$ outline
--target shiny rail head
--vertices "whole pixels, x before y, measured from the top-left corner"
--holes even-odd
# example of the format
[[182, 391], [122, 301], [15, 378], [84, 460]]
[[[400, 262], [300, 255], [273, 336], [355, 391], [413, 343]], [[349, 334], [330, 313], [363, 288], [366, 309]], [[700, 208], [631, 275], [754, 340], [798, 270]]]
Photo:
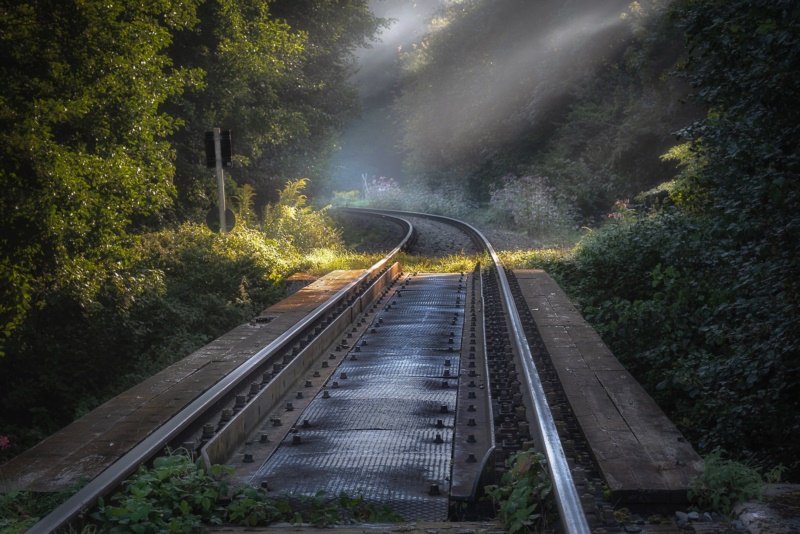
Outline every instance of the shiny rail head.
[[259, 352], [200, 396], [171, 420], [141, 442], [78, 492], [33, 526], [29, 532], [49, 533], [62, 529], [81, 514], [95, 506], [99, 498], [107, 496], [136, 470], [138, 466], [159, 454], [167, 444], [245, 380], [251, 379], [250, 374], [270, 355], [292, 344], [297, 336], [301, 336], [305, 329], [340, 304], [343, 299], [373, 278], [375, 274], [388, 267], [404, 246], [413, 236], [413, 226], [409, 221], [400, 219], [401, 223], [406, 230], [406, 234], [400, 243], [393, 250], [345, 288], [339, 291], [295, 326]]

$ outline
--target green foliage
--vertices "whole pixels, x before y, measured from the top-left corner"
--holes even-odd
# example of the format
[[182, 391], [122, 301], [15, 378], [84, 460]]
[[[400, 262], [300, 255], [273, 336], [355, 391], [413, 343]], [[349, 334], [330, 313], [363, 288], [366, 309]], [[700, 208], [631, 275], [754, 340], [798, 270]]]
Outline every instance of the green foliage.
[[334, 227], [331, 220], [326, 213], [329, 207], [317, 211], [307, 204], [307, 197], [302, 192], [308, 183], [308, 179], [300, 179], [293, 181], [289, 181], [281, 191], [278, 202], [267, 206], [264, 213], [261, 229], [267, 237], [285, 246], [289, 246], [304, 254], [318, 248], [333, 248], [341, 246], [341, 235]]
[[603, 337], [617, 357], [632, 371], [692, 442], [703, 452], [719, 447], [754, 458], [763, 465], [785, 464], [792, 473], [797, 469], [798, 444], [792, 437], [800, 427], [798, 415], [797, 351], [797, 333], [786, 319], [798, 316], [793, 303], [785, 301], [775, 287], [768, 297], [762, 292], [767, 265], [755, 271], [746, 260], [715, 233], [714, 220], [670, 209], [639, 217], [611, 221], [604, 228], [587, 234], [569, 257], [552, 267], [550, 271], [583, 307], [583, 313]]
[[102, 530], [110, 533], [134, 532], [138, 533], [191, 532], [204, 524], [221, 524], [221, 517], [219, 500], [228, 494], [228, 487], [222, 476], [227, 472], [233, 472], [232, 468], [212, 467], [208, 473], [202, 469], [200, 459], [196, 464], [187, 456], [178, 454], [156, 458], [152, 469], [141, 467], [124, 485], [124, 489], [110, 498], [108, 505], [102, 498], [98, 504], [98, 510], [91, 515], [93, 519], [101, 523]]
[[[298, 265], [302, 251], [338, 244], [338, 235], [322, 213], [294, 203], [276, 218], [281, 239], [271, 240], [258, 231], [255, 214], [268, 199], [271, 185], [302, 168], [319, 178], [336, 132], [356, 108], [355, 91], [348, 83], [354, 47], [370, 39], [380, 25], [364, 2], [265, 2], [258, 0], [192, 0], [175, 5], [162, 1], [137, 4], [46, 1], [13, 2], [0, 8], [0, 37], [5, 55], [0, 70], [5, 81], [0, 90], [0, 206], [7, 215], [0, 231], [0, 333], [0, 426], [13, 437], [13, 454], [74, 419], [132, 382], [182, 357], [256, 313], [281, 293], [280, 281]], [[198, 164], [203, 158], [202, 133], [211, 126], [229, 126], [234, 132], [235, 176], [240, 229], [219, 241], [200, 226], [175, 221], [200, 220], [216, 196], [213, 174]]]
[[723, 452], [718, 447], [704, 457], [704, 470], [702, 474], [691, 481], [688, 493], [689, 500], [702, 510], [710, 510], [726, 516], [731, 515], [736, 504], [754, 499], [760, 500], [763, 488], [763, 480], [758, 471], [749, 465], [729, 459], [724, 458]]
[[237, 194], [233, 196], [237, 210], [237, 222], [240, 224], [253, 227], [256, 223], [256, 214], [254, 210], [254, 205], [255, 191], [252, 186], [248, 184], [244, 184], [239, 190]]
[[236, 325], [247, 321], [282, 296], [282, 281], [297, 265], [300, 255], [287, 248], [281, 249], [257, 230], [243, 226], [224, 236], [211, 233], [205, 226], [186, 224], [176, 229], [144, 235], [130, 251], [127, 260], [119, 265], [117, 278], [101, 281], [97, 297], [91, 306], [84, 307], [68, 294], [54, 293], [49, 307], [32, 309], [29, 319], [13, 339], [12, 351], [0, 362], [0, 400], [4, 406], [0, 426], [14, 438], [17, 453], [89, 410], [112, 395], [191, 353]]
[[186, 126], [174, 136], [178, 156], [176, 181], [181, 213], [198, 216], [216, 196], [214, 174], [199, 165], [203, 160], [203, 132], [213, 125], [232, 128], [235, 166], [230, 171], [238, 183], [251, 184], [259, 198], [259, 208], [272, 199], [275, 188], [298, 176], [311, 176], [316, 183], [322, 183], [328, 157], [332, 154], [338, 134], [347, 120], [358, 111], [356, 90], [347, 82], [353, 68], [355, 47], [370, 40], [382, 23], [371, 14], [365, 0], [345, 2], [315, 1], [208, 0], [199, 9], [199, 21], [194, 29], [177, 34], [171, 52], [177, 65], [205, 71], [205, 86], [171, 99], [170, 106], [185, 120]]
[[172, 192], [173, 154], [167, 138], [181, 122], [159, 109], [168, 98], [196, 82], [199, 72], [174, 68], [166, 52], [172, 33], [194, 21], [196, 2], [184, 2], [179, 9], [164, 3], [134, 5], [49, 1], [43, 2], [17, 2], [0, 10], [4, 59], [0, 72], [5, 81], [0, 88], [0, 187], [0, 209], [7, 214], [0, 235], [0, 273], [14, 284], [0, 293], [0, 323], [3, 327], [0, 344], [20, 325], [32, 308], [49, 305], [49, 292], [54, 288], [70, 292], [85, 305], [93, 300], [100, 288], [95, 281], [116, 276], [117, 266], [127, 244], [125, 236], [131, 224], [170, 205]]
[[485, 201], [501, 186], [503, 176], [547, 176], [559, 195], [567, 198], [583, 224], [597, 219], [618, 198], [631, 197], [658, 184], [674, 172], [674, 165], [657, 159], [676, 142], [671, 133], [697, 117], [697, 109], [678, 104], [687, 91], [684, 83], [662, 76], [682, 55], [681, 34], [667, 14], [668, 1], [648, 1], [639, 3], [578, 1], [573, 3], [509, 1], [501, 3], [476, 0], [447, 5], [431, 24], [428, 34], [401, 56], [405, 68], [403, 90], [397, 106], [404, 123], [404, 147], [408, 152], [407, 165], [412, 174], [425, 183], [465, 188], [473, 200]]
[[237, 487], [228, 500], [229, 488], [223, 477], [234, 469], [215, 465], [208, 471], [203, 470], [201, 461], [195, 462], [185, 455], [178, 454], [156, 458], [152, 468], [141, 467], [124, 485], [124, 489], [110, 498], [108, 504], [102, 500], [92, 516], [100, 532], [126, 532], [149, 533], [172, 532], [194, 532], [208, 525], [217, 525], [226, 522], [248, 527], [263, 526], [278, 522], [310, 523], [318, 527], [329, 527], [337, 523], [364, 522], [395, 522], [403, 519], [387, 507], [365, 502], [362, 497], [354, 498], [342, 493], [336, 498], [330, 498], [323, 490], [313, 496], [273, 495], [263, 489], [247, 485]]
[[57, 493], [46, 494], [20, 491], [14, 489], [0, 494], [0, 534], [14, 534], [26, 532], [38, 521], [77, 492], [83, 486], [80, 484]]
[[552, 493], [552, 486], [548, 476], [545, 457], [534, 450], [515, 453], [506, 462], [507, 469], [499, 485], [485, 487], [488, 498], [499, 507], [498, 513], [503, 526], [511, 534], [521, 532], [538, 532], [548, 525], [548, 519], [555, 509]]

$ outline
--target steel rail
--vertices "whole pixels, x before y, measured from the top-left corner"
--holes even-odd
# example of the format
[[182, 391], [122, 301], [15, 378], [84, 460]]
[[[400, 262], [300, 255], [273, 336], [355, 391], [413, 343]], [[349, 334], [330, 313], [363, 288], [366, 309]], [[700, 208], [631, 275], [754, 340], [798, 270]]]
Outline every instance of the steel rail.
[[95, 506], [99, 498], [106, 496], [137, 470], [138, 466], [153, 458], [184, 430], [201, 417], [219, 401], [234, 390], [251, 374], [272, 355], [290, 344], [309, 326], [324, 316], [339, 303], [350, 292], [369, 280], [372, 275], [382, 270], [414, 237], [415, 231], [410, 222], [399, 217], [391, 216], [406, 229], [406, 234], [399, 245], [352, 282], [332, 296], [308, 315], [214, 385], [107, 468], [75, 494], [30, 528], [27, 533], [42, 534], [54, 532], [65, 527], [82, 513]]
[[491, 257], [497, 272], [504, 310], [511, 325], [512, 341], [520, 356], [530, 397], [532, 401], [535, 414], [535, 427], [546, 456], [556, 502], [565, 532], [572, 534], [589, 534], [591, 531], [578, 494], [545, 393], [534, 362], [504, 269], [498, 255], [482, 232], [468, 223], [444, 216], [386, 210], [363, 210], [369, 212], [380, 212], [388, 215], [421, 217], [454, 225], [466, 230], [480, 240], [480, 245]]

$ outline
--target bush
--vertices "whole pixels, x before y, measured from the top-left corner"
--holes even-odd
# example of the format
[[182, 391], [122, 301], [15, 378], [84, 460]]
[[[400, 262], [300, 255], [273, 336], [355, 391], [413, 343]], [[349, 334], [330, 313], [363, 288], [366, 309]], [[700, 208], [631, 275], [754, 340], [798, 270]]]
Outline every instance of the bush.
[[388, 522], [402, 521], [401, 517], [388, 508], [340, 493], [338, 498], [331, 498], [323, 490], [312, 496], [284, 494], [274, 495], [263, 489], [248, 485], [238, 486], [228, 500], [228, 485], [224, 477], [233, 471], [231, 467], [213, 466], [206, 471], [199, 460], [195, 463], [185, 455], [177, 454], [156, 458], [152, 470], [141, 466], [136, 474], [124, 483], [124, 489], [111, 497], [107, 505], [102, 499], [97, 510], [92, 516], [101, 532], [132, 532], [149, 533], [172, 532], [195, 532], [210, 524], [215, 525], [227, 522], [250, 527], [268, 525], [276, 522], [311, 523], [318, 527], [328, 527], [337, 523], [350, 523], [355, 521]]
[[306, 197], [301, 194], [307, 180], [289, 181], [276, 205], [268, 207], [266, 220], [260, 224], [252, 213], [252, 190], [245, 186], [237, 194], [239, 221], [235, 229], [225, 235], [215, 234], [202, 225], [187, 223], [177, 227], [128, 239], [127, 246], [110, 252], [116, 255], [101, 269], [90, 264], [73, 266], [71, 279], [47, 288], [46, 304], [33, 308], [10, 340], [8, 354], [0, 360], [0, 429], [10, 437], [11, 448], [0, 448], [0, 462], [11, 458], [116, 394], [193, 352], [237, 325], [246, 322], [283, 296], [285, 278], [301, 268], [319, 272], [374, 260], [344, 254], [340, 234], [324, 210], [316, 210], [306, 205]]
[[220, 499], [227, 496], [228, 486], [222, 476], [233, 469], [213, 465], [208, 473], [201, 468], [200, 461], [193, 463], [188, 457], [180, 455], [157, 457], [151, 470], [143, 466], [125, 483], [122, 491], [112, 496], [108, 503], [100, 499], [97, 510], [91, 517], [100, 523], [101, 531], [114, 533], [135, 532], [140, 534], [170, 532], [193, 532], [205, 524], [221, 524]]
[[763, 487], [763, 480], [758, 471], [746, 464], [732, 460], [723, 458], [723, 453], [718, 447], [704, 457], [704, 470], [702, 474], [691, 481], [688, 494], [689, 500], [702, 510], [710, 510], [727, 516], [731, 514], [736, 504], [753, 499], [760, 499]]
[[796, 477], [800, 446], [794, 437], [800, 429], [800, 387], [797, 380], [799, 332], [790, 326], [792, 317], [798, 317], [797, 303], [788, 301], [780, 286], [771, 285], [776, 278], [765, 278], [769, 265], [752, 266], [747, 257], [731, 249], [707, 217], [669, 210], [638, 217], [610, 221], [606, 226], [585, 236], [569, 258], [555, 265], [551, 272], [570, 295], [581, 303], [584, 314], [616, 354], [702, 453], [720, 447], [768, 466], [783, 462]]
[[527, 176], [519, 177], [508, 175], [502, 179], [502, 187], [494, 191], [491, 196], [490, 206], [496, 212], [505, 216], [507, 226], [523, 230], [531, 237], [542, 238], [552, 237], [573, 230], [575, 226], [575, 215], [570, 203], [551, 186], [547, 178]]
[[412, 183], [401, 188], [396, 182], [382, 177], [370, 183], [365, 180], [365, 187], [367, 191], [365, 198], [369, 207], [435, 214], [457, 218], [465, 218], [470, 216], [475, 208], [474, 204], [468, 200], [465, 192], [456, 188], [450, 188], [442, 190], [434, 190], [421, 183]]
[[506, 461], [507, 471], [504, 473], [500, 485], [486, 486], [487, 497], [498, 506], [498, 514], [503, 526], [511, 534], [522, 532], [538, 532], [548, 525], [550, 518], [554, 513], [554, 501], [552, 495], [552, 485], [547, 472], [547, 461], [543, 455], [535, 451], [516, 452]]
[[276, 204], [267, 206], [265, 210], [261, 228], [264, 235], [278, 243], [282, 247], [288, 246], [300, 253], [305, 253], [318, 248], [342, 248], [341, 233], [335, 229], [332, 220], [327, 216], [328, 206], [318, 211], [307, 205], [307, 198], [302, 192], [308, 183], [308, 179], [301, 179], [288, 182], [280, 194], [279, 200]]

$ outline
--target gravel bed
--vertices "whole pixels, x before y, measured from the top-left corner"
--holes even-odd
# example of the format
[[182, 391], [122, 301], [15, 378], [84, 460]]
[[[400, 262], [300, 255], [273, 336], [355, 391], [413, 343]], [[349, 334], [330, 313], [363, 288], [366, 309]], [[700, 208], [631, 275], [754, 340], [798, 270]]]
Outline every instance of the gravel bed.
[[477, 250], [469, 237], [460, 230], [445, 223], [417, 217], [407, 217], [418, 231], [417, 240], [411, 251], [415, 255], [431, 257], [443, 257], [458, 254], [475, 254]]
[[[347, 217], [350, 224], [361, 229], [369, 228], [369, 235], [360, 235], [355, 238], [359, 240], [357, 243], [347, 242], [356, 252], [369, 254], [378, 253], [387, 253], [396, 247], [399, 242], [405, 235], [400, 225], [390, 221], [372, 216], [347, 213]], [[355, 239], [346, 232], [345, 239], [350, 240]]]
[[[446, 224], [417, 217], [407, 217], [419, 230], [419, 238], [412, 252], [420, 256], [441, 257], [463, 253], [470, 254], [475, 253], [475, 247], [467, 237], [458, 230]], [[349, 214], [348, 218], [357, 225], [371, 228], [370, 236], [354, 246], [356, 252], [367, 253], [389, 252], [403, 236], [400, 227], [392, 222], [364, 215]], [[497, 251], [514, 251], [540, 248], [540, 243], [523, 233], [497, 229], [472, 223], [476, 228], [481, 231]]]
[[491, 244], [496, 251], [509, 251], [530, 250], [540, 248], [541, 244], [526, 234], [504, 230], [500, 230], [473, 224], [474, 227], [481, 231]]

